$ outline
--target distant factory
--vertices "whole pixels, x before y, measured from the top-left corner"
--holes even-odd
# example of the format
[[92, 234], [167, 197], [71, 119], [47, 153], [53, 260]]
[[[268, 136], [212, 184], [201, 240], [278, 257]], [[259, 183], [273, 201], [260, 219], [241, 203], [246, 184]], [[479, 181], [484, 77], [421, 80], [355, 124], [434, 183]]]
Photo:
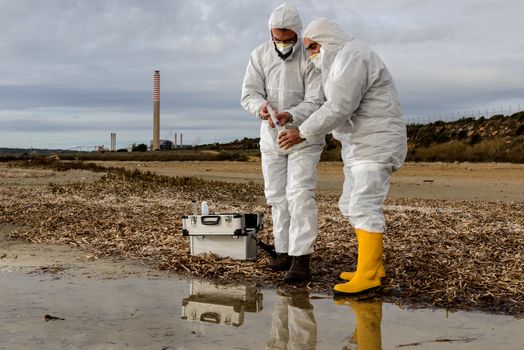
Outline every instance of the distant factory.
[[[158, 150], [164, 151], [167, 150], [173, 150], [179, 148], [184, 148], [183, 141], [183, 135], [184, 134], [180, 133], [180, 140], [178, 143], [178, 134], [176, 133], [175, 132], [172, 140], [162, 139], [160, 139], [158, 144], [159, 148]], [[154, 141], [152, 140], [151, 139], [150, 146], [152, 150], [154, 146]]]

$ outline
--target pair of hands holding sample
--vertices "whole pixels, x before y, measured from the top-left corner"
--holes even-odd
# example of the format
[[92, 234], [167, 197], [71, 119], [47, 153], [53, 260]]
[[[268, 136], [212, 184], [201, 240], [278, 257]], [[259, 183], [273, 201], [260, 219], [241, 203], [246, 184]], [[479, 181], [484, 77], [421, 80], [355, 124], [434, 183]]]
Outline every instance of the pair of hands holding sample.
[[285, 129], [284, 125], [292, 120], [292, 115], [288, 112], [284, 112], [278, 113], [278, 111], [275, 112], [271, 106], [266, 102], [260, 109], [259, 114], [261, 119], [266, 120], [271, 128], [277, 128], [278, 132], [278, 145], [283, 149], [288, 149], [294, 145], [302, 142], [304, 139], [299, 136], [299, 130], [295, 128], [289, 129]]

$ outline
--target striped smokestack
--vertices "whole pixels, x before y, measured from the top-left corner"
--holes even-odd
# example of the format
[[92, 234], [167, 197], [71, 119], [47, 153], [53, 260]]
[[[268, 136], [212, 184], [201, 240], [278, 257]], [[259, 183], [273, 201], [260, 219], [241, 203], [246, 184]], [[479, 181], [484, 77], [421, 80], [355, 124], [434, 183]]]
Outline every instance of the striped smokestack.
[[155, 70], [154, 75], [154, 91], [153, 95], [154, 107], [154, 115], [153, 136], [152, 151], [156, 151], [160, 149], [160, 74], [159, 70]]

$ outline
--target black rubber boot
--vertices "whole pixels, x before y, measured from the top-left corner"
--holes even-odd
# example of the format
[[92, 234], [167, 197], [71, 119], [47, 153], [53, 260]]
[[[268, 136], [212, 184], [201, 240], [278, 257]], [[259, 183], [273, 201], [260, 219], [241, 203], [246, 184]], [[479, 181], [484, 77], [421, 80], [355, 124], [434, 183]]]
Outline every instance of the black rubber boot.
[[290, 256], [286, 253], [277, 253], [277, 257], [272, 260], [272, 262], [268, 264], [268, 268], [269, 268], [274, 271], [284, 271], [288, 270], [291, 266], [292, 260]]
[[289, 283], [295, 283], [307, 281], [311, 278], [309, 262], [310, 260], [310, 255], [305, 255], [301, 256], [292, 256], [292, 262], [291, 266], [289, 270], [284, 277], [284, 282]]

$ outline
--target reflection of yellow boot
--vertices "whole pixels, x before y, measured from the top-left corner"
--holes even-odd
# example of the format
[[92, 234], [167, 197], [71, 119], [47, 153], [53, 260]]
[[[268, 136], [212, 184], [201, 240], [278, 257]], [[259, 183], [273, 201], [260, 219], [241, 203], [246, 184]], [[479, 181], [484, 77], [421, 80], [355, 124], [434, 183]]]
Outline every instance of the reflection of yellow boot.
[[358, 252], [357, 269], [353, 278], [348, 282], [341, 284], [334, 285], [334, 291], [337, 293], [353, 294], [362, 292], [381, 285], [379, 272], [381, 264], [383, 266], [382, 256], [383, 250], [382, 241], [383, 237], [383, 233], [371, 233], [363, 230], [359, 230], [358, 239]]
[[352, 302], [351, 305], [356, 317], [356, 331], [354, 336], [359, 350], [381, 350], [381, 331], [382, 309], [382, 301], [376, 301], [374, 302]]
[[[339, 276], [339, 278], [344, 280], [349, 281], [355, 276], [356, 271], [351, 272], [343, 271]], [[378, 272], [380, 278], [386, 277], [385, 276], [385, 271], [383, 263], [381, 262]], [[359, 233], [363, 230], [358, 229], [355, 229], [355, 232], [358, 239]]]
[[357, 301], [352, 298], [350, 299], [335, 299], [335, 304], [350, 306], [355, 314], [355, 328], [352, 336], [350, 340], [350, 346], [343, 347], [344, 350], [355, 349], [354, 344], [358, 350], [381, 350], [381, 330], [382, 308], [382, 301], [378, 300], [370, 301]]

